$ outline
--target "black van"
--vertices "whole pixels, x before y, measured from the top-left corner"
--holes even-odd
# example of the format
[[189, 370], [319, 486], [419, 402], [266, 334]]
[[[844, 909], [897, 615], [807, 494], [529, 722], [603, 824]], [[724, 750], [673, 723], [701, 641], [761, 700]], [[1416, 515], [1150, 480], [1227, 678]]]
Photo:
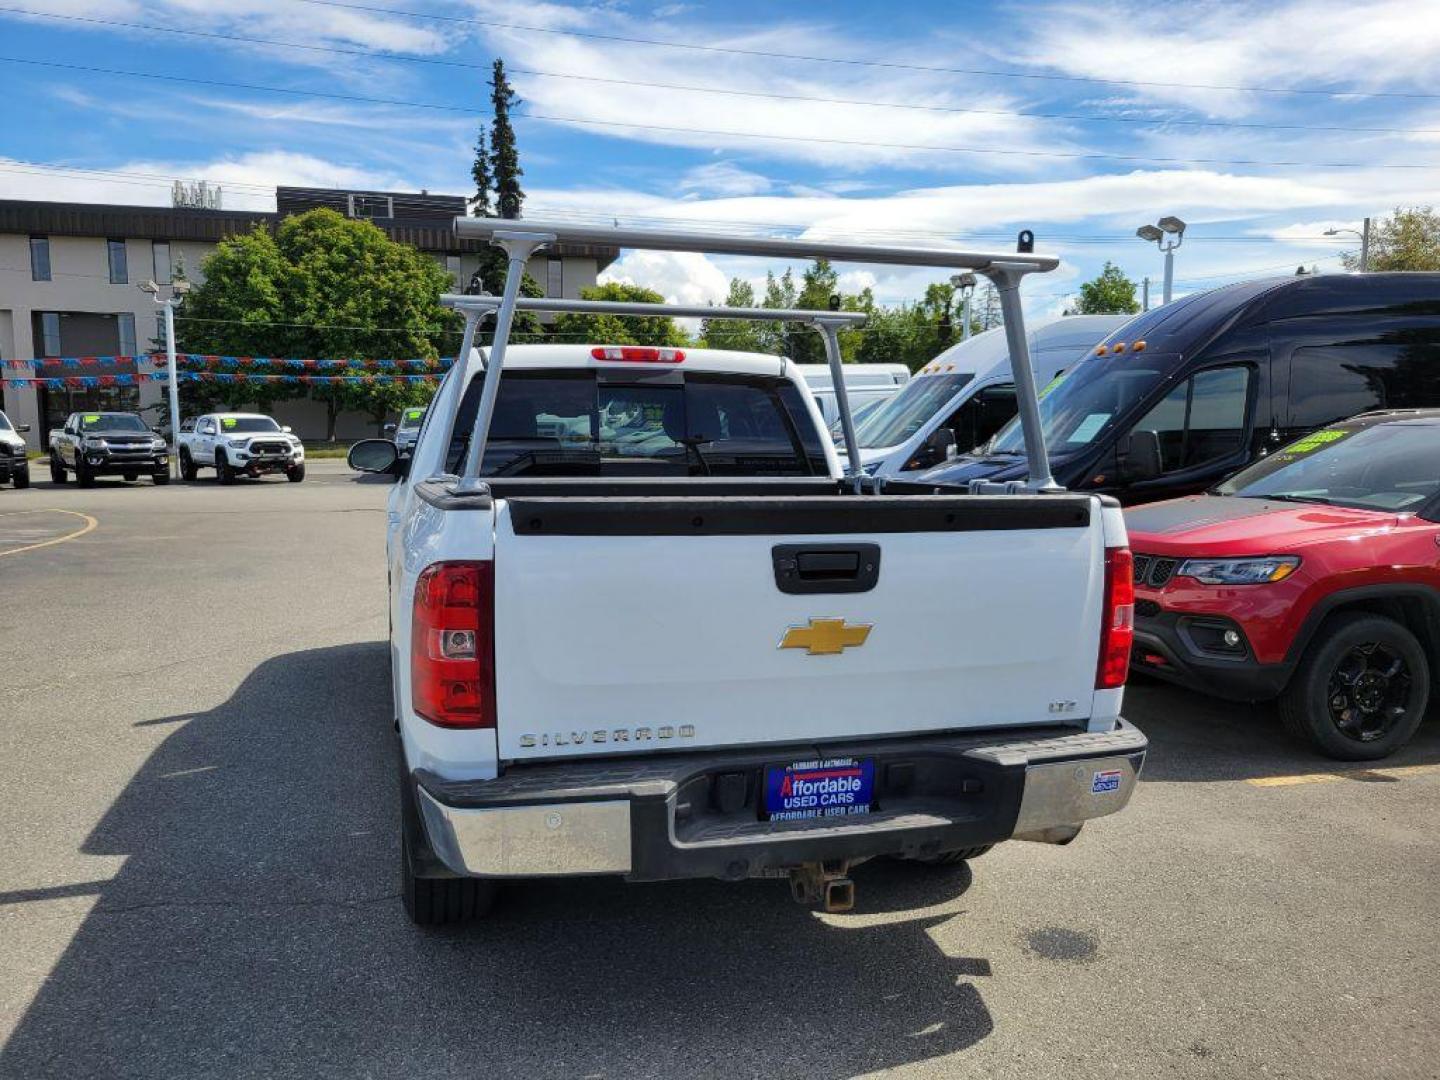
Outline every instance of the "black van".
[[[1440, 273], [1377, 273], [1300, 277], [1244, 283], [1186, 297], [1133, 319], [1077, 364], [1040, 400], [1042, 420], [1054, 478], [1068, 489], [1112, 494], [1130, 504], [1200, 492], [1295, 436], [1357, 413], [1378, 408], [1440, 407]], [[1023, 440], [1017, 419], [998, 432], [987, 445], [920, 475], [919, 482], [962, 485], [974, 479], [1011, 480], [1026, 477]]]

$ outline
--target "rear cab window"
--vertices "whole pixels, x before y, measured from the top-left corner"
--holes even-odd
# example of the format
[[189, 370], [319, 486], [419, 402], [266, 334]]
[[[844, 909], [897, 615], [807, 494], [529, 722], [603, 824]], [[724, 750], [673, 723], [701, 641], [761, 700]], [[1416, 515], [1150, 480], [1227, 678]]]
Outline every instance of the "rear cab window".
[[[653, 375], [598, 369], [506, 371], [501, 381], [481, 471], [485, 476], [783, 476], [828, 475], [828, 467], [821, 440], [798, 389], [786, 378], [707, 372], [669, 372]], [[482, 380], [476, 378], [467, 389], [458, 414], [446, 467], [457, 473], [474, 426]]]

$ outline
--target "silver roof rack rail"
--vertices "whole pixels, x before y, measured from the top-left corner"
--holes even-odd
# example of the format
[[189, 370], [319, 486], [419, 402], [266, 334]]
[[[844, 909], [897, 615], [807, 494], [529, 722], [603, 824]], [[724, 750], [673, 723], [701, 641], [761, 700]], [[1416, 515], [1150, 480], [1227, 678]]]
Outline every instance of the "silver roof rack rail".
[[783, 321], [809, 324], [822, 334], [833, 378], [851, 478], [860, 491], [863, 478], [838, 343], [838, 330], [864, 321], [864, 313], [642, 304], [622, 302], [519, 298], [519, 287], [528, 259], [538, 250], [555, 243], [592, 244], [641, 249], [912, 266], [967, 269], [987, 276], [999, 293], [1029, 468], [1028, 490], [1056, 491], [1041, 430], [1036, 389], [1028, 350], [1018, 289], [1024, 275], [1056, 269], [1058, 257], [1033, 254], [1033, 233], [1021, 231], [1016, 253], [980, 253], [953, 249], [846, 243], [800, 238], [779, 238], [597, 226], [568, 222], [459, 217], [454, 223], [457, 237], [486, 240], [506, 251], [508, 267], [502, 296], [444, 296], [441, 301], [466, 315], [460, 355], [460, 384], [449, 423], [451, 439], [464, 390], [473, 375], [473, 344], [480, 319], [493, 312], [496, 324], [474, 427], [454, 491], [468, 494], [487, 490], [480, 472], [515, 312], [519, 310], [650, 316], [700, 317]]

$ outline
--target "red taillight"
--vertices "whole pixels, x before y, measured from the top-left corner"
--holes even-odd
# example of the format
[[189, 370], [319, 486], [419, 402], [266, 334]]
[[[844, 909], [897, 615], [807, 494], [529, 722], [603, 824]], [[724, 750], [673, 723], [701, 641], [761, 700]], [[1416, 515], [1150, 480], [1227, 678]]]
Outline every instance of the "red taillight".
[[631, 346], [598, 346], [591, 349], [592, 358], [596, 360], [653, 363], [682, 363], [686, 357], [684, 351], [679, 349]]
[[446, 727], [493, 728], [495, 724], [494, 644], [493, 639], [494, 571], [492, 562], [441, 562], [427, 567], [418, 578], [413, 602], [411, 687], [414, 712], [432, 723]]
[[1099, 655], [1095, 685], [1096, 689], [1110, 689], [1122, 687], [1126, 683], [1134, 634], [1134, 593], [1132, 556], [1128, 548], [1106, 548], [1104, 596]]

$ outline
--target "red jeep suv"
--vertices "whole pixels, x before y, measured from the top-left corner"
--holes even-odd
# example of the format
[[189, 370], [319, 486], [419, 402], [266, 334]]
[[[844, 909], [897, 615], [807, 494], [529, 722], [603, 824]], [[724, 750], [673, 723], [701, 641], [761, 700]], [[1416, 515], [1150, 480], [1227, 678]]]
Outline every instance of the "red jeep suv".
[[1440, 409], [1366, 413], [1306, 435], [1203, 494], [1133, 509], [1126, 516], [1134, 562], [1136, 598], [1132, 668], [1235, 701], [1278, 698], [1284, 726], [1333, 758], [1368, 761], [1386, 756], [1410, 740], [1426, 709], [1433, 671], [1440, 660]]

